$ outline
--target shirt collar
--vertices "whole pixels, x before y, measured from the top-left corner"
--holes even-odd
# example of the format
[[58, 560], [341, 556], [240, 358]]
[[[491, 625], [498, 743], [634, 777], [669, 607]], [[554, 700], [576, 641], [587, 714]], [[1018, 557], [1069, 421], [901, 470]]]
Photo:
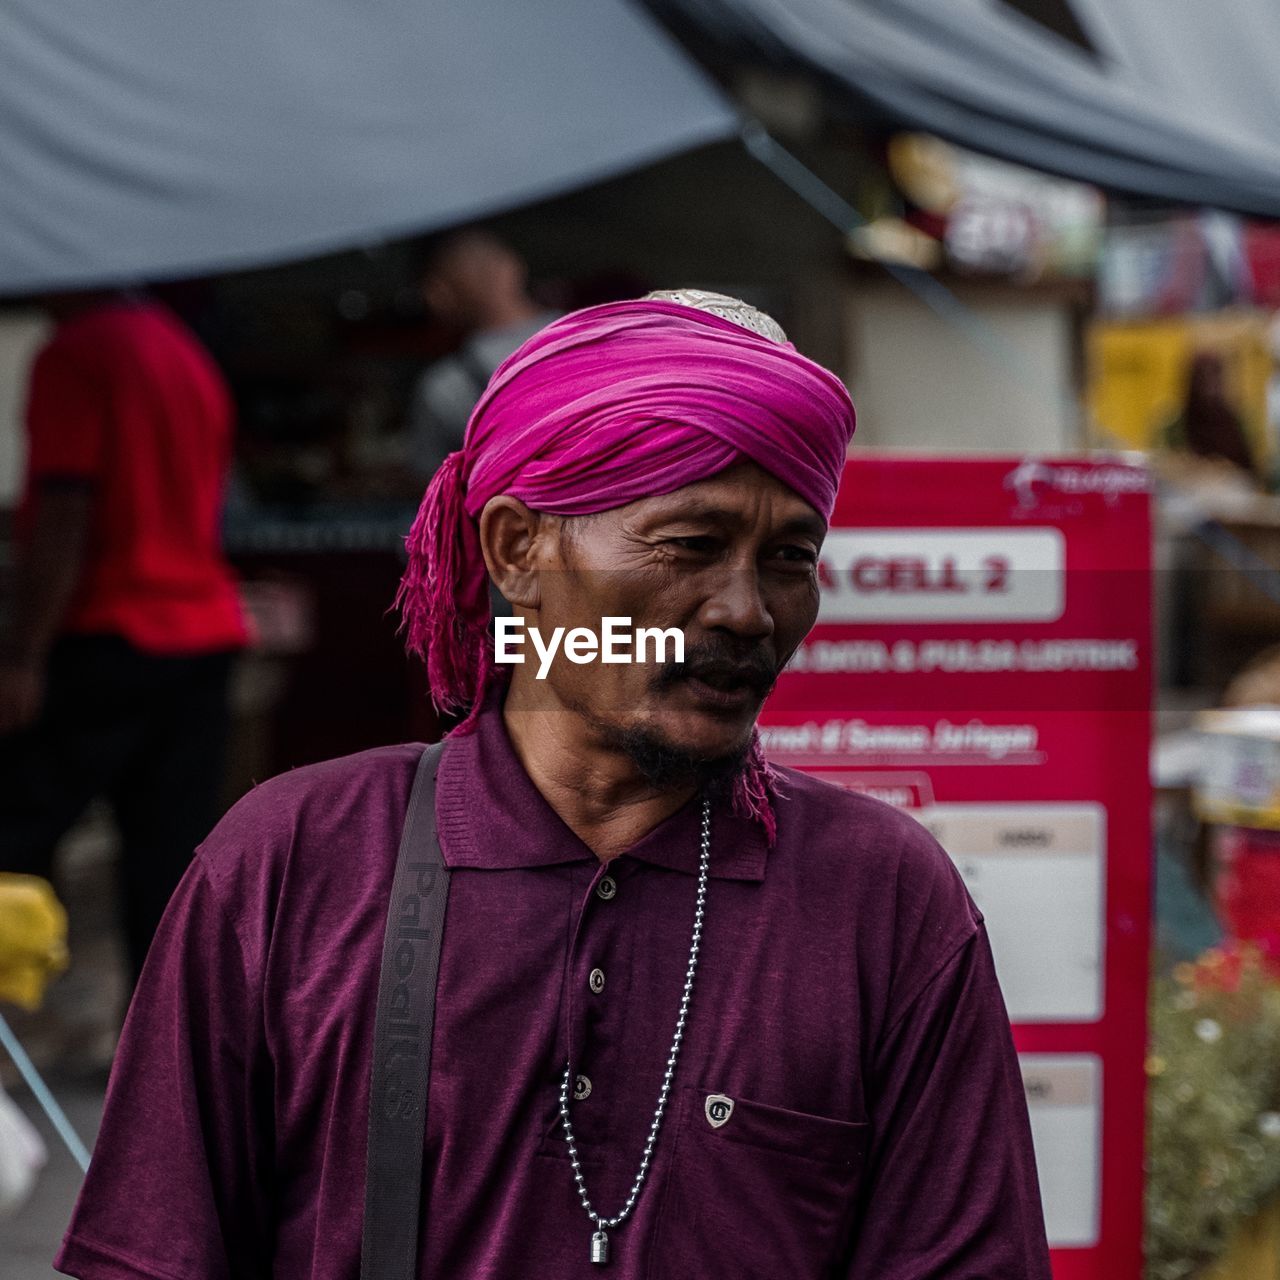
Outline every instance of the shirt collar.
[[[567, 826], [534, 785], [516, 753], [502, 718], [501, 691], [490, 695], [469, 733], [448, 736], [438, 781], [437, 814], [443, 856], [448, 866], [493, 869], [532, 868], [597, 859], [593, 851]], [[712, 805], [710, 875], [715, 878], [760, 881], [764, 876], [767, 857], [765, 834], [757, 822], [732, 812], [727, 797]], [[696, 795], [619, 856], [696, 875], [701, 847], [701, 799]]]

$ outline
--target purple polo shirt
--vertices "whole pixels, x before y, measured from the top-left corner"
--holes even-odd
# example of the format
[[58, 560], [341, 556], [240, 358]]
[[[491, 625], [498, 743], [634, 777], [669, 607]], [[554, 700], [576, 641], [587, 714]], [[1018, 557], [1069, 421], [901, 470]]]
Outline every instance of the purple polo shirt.
[[[558, 817], [520, 766], [495, 702], [472, 736], [448, 740], [436, 809], [451, 882], [439, 981], [426, 1139], [420, 1275], [435, 1280], [819, 1280], [1046, 1280], [1050, 1273], [1021, 1078], [981, 916], [945, 853], [915, 821], [876, 801], [784, 769], [776, 846], [768, 851], [757, 825], [717, 808], [701, 955], [674, 1084], [647, 1180], [632, 1215], [613, 1233], [607, 1268], [589, 1262], [591, 1224], [578, 1200], [557, 1107], [566, 1054], [585, 1081], [572, 1105], [576, 1139], [593, 1205], [607, 1217], [620, 1210], [636, 1172], [661, 1085], [685, 976], [696, 892], [700, 805], [694, 799], [605, 868]], [[255, 788], [205, 841], [165, 915], [124, 1028], [91, 1170], [55, 1266], [85, 1280], [356, 1280], [359, 1273], [371, 1048], [383, 930], [400, 832], [420, 747], [404, 744], [299, 769]], [[734, 1100], [728, 1120], [713, 1127], [705, 1103], [711, 1093]]]

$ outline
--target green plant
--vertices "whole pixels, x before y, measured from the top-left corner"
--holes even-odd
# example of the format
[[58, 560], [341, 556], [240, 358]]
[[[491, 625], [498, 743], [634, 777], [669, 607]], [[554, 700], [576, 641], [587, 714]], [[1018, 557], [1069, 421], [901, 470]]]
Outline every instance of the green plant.
[[1158, 979], [1153, 990], [1151, 1051], [1145, 1067], [1149, 1078], [1146, 1210], [1146, 1280], [1187, 1280], [1223, 1254], [1237, 1225], [1260, 1209], [1280, 1188], [1280, 981], [1260, 950], [1239, 944], [1210, 950], [1195, 963], [1179, 965], [1171, 978]]

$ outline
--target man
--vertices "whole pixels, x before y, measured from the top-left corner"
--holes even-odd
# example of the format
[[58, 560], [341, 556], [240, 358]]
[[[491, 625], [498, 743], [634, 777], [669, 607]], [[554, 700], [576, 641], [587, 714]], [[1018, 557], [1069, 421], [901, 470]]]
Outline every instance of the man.
[[[1049, 1272], [1025, 1099], [982, 920], [947, 857], [920, 826], [887, 806], [763, 761], [754, 724], [768, 689], [817, 616], [816, 564], [855, 417], [842, 384], [771, 333], [771, 322], [739, 304], [699, 295], [613, 304], [570, 314], [541, 331], [497, 371], [469, 424], [465, 446], [435, 476], [411, 535], [400, 604], [439, 701], [467, 714], [445, 743], [435, 810], [450, 881], [429, 1071], [419, 1275], [437, 1280], [556, 1280], [600, 1274], [659, 1280], [1047, 1280]], [[142, 1276], [335, 1280], [359, 1273], [373, 1018], [392, 869], [420, 747], [403, 745], [302, 769], [256, 788], [207, 840], [171, 906], [127, 1024], [92, 1169], [57, 1265], [84, 1280]], [[500, 665], [486, 627], [489, 578], [527, 626], [599, 629], [605, 617], [680, 633], [685, 662], [581, 664]]]
[[449, 453], [461, 447], [467, 421], [495, 368], [529, 337], [560, 314], [543, 308], [529, 296], [527, 267], [511, 247], [487, 231], [475, 228], [449, 234], [437, 245], [426, 264], [420, 285], [423, 299], [438, 319], [465, 336], [457, 352], [436, 362], [423, 374], [413, 392], [408, 424], [412, 464], [417, 472], [429, 478]]
[[219, 548], [219, 516], [232, 447], [232, 409], [225, 383], [209, 356], [178, 318], [156, 301], [119, 294], [77, 293], [47, 300], [58, 327], [33, 366], [27, 408], [28, 459], [26, 492], [18, 520], [16, 584], [0, 649], [0, 869], [49, 876], [56, 844], [97, 795], [110, 799], [122, 839], [120, 882], [128, 956], [135, 978], [165, 905], [217, 814], [231, 661], [247, 639], [236, 587]]

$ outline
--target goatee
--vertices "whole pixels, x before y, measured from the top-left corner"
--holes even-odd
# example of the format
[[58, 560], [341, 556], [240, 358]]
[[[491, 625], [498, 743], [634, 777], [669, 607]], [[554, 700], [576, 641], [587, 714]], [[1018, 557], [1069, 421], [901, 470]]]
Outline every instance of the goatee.
[[661, 791], [690, 787], [700, 790], [705, 788], [711, 796], [728, 795], [736, 778], [742, 773], [750, 751], [751, 738], [730, 754], [713, 757], [699, 755], [673, 745], [657, 734], [642, 726], [622, 727], [600, 723], [598, 727], [607, 746], [626, 755], [650, 786]]

